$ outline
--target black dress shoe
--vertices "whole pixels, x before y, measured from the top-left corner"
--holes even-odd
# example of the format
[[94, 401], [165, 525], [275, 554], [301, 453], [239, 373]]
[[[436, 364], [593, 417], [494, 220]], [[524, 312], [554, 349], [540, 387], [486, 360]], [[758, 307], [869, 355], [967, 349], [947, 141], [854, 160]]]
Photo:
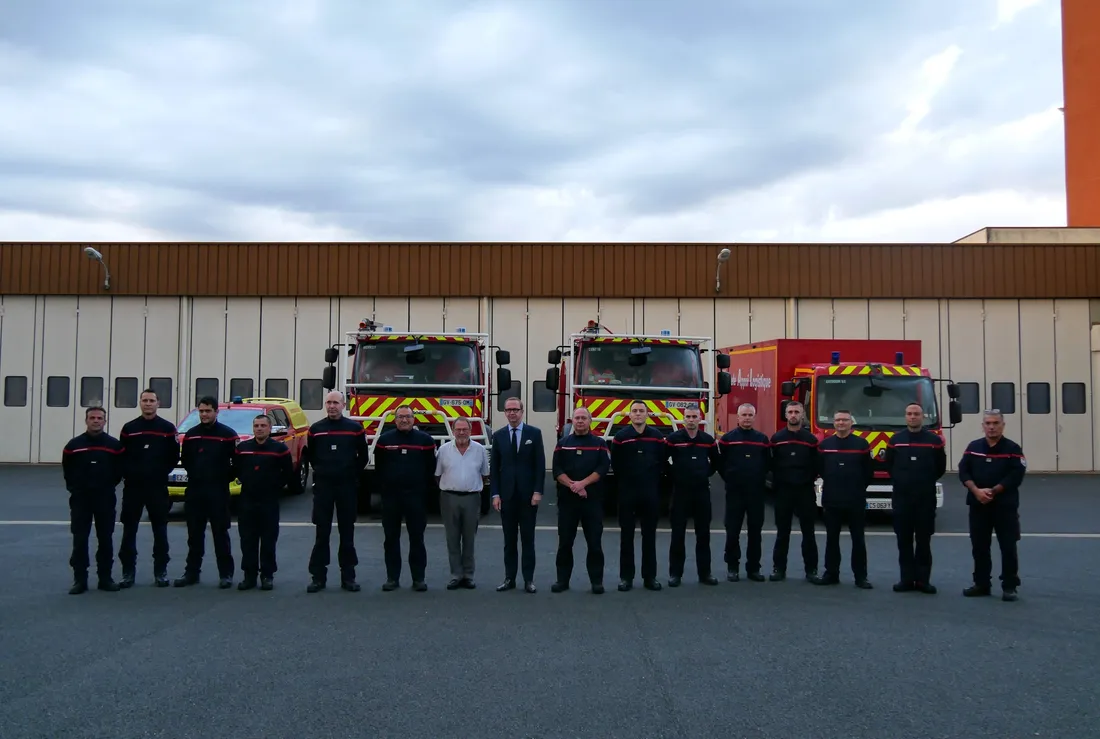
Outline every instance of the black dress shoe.
[[806, 581], [811, 582], [818, 577], [818, 571], [815, 567], [814, 569], [810, 569], [806, 571], [805, 576]]
[[428, 586], [427, 586], [425, 581], [421, 580], [413, 581], [413, 590], [416, 592], [424, 592], [428, 590]]
[[511, 579], [506, 579], [496, 588], [497, 592], [503, 592], [509, 590], [515, 589], [516, 587], [515, 581]]
[[873, 586], [866, 578], [856, 579], [855, 586], [856, 588], [868, 590], [873, 589]]
[[525, 592], [532, 594], [536, 593], [537, 589], [533, 582], [526, 582], [524, 586]]
[[814, 576], [811, 581], [815, 585], [839, 585], [839, 578], [834, 576], [825, 575], [823, 576]]
[[741, 579], [737, 570], [727, 570], [727, 581], [732, 582], [737, 582]]
[[161, 572], [156, 574], [154, 580], [155, 586], [160, 588], [167, 587], [171, 584], [170, 583], [167, 577], [166, 573]]
[[198, 576], [186, 575], [176, 579], [173, 584], [176, 587], [186, 587], [198, 584], [200, 580]]
[[897, 593], [911, 592], [916, 589], [913, 582], [903, 580], [894, 584], [892, 590]]
[[385, 592], [390, 592], [395, 590], [399, 588], [399, 583], [395, 580], [389, 579], [384, 582], [381, 589]]
[[597, 595], [605, 593], [605, 586], [601, 583], [593, 583], [591, 588], [591, 592]]
[[119, 588], [126, 589], [133, 587], [135, 580], [135, 573], [132, 571], [124, 571], [122, 579], [119, 583]]
[[717, 578], [710, 574], [705, 575], [701, 575], [699, 578], [699, 583], [710, 586], [716, 586], [719, 582]]
[[349, 592], [358, 592], [361, 590], [361, 586], [353, 579], [346, 579], [341, 581], [341, 588]]
[[457, 590], [460, 586], [458, 578], [453, 578], [447, 583], [446, 590]]
[[643, 580], [643, 587], [648, 590], [653, 591], [660, 591], [662, 588], [661, 584], [654, 578], [652, 579], [647, 579]]
[[763, 582], [767, 579], [758, 571], [754, 571], [747, 573], [748, 579], [755, 582]]
[[777, 569], [773, 569], [773, 571], [768, 579], [773, 582], [778, 582], [786, 580], [786, 572], [782, 570]]
[[315, 577], [310, 582], [306, 589], [307, 593], [316, 593], [326, 588], [326, 582]]
[[476, 585], [472, 578], [462, 578], [459, 582], [460, 586], [465, 589], [476, 589]]
[[99, 580], [97, 586], [98, 590], [110, 592], [116, 592], [121, 589], [118, 583], [108, 576]]
[[919, 582], [915, 584], [915, 589], [925, 594], [935, 594], [938, 592], [936, 586], [929, 583], [923, 582]]
[[238, 591], [245, 591], [253, 589], [257, 586], [257, 581], [255, 577], [247, 576], [238, 584]]
[[1002, 600], [1006, 602], [1012, 602], [1018, 599], [1016, 588], [1012, 587], [1008, 588], [1004, 588], [1002, 595]]
[[569, 583], [562, 581], [555, 581], [551, 586], [551, 593], [560, 593], [565, 591], [569, 589]]
[[679, 576], [671, 576], [668, 580], [669, 587], [679, 587], [682, 583], [682, 578]]
[[630, 581], [624, 579], [619, 581], [618, 587], [618, 591], [623, 592], [630, 591], [633, 587], [633, 583]]
[[260, 581], [260, 589], [264, 591], [269, 591], [273, 589], [273, 578], [269, 577], [262, 577]]
[[219, 581], [219, 589], [227, 589], [232, 587], [233, 581], [231, 577], [222, 577]]
[[75, 580], [69, 591], [69, 595], [77, 595], [85, 593], [88, 589], [87, 582], [86, 580]]
[[983, 597], [992, 595], [990, 586], [985, 586], [973, 585], [963, 590], [964, 597]]

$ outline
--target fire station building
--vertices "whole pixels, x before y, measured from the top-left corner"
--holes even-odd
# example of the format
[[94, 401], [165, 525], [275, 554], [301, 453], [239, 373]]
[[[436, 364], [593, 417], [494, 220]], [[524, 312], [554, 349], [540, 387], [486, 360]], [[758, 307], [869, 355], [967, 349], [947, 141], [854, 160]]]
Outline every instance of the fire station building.
[[324, 351], [365, 319], [411, 332], [488, 332], [493, 345], [510, 351], [513, 386], [491, 400], [493, 426], [503, 424], [503, 397], [518, 393], [527, 406], [527, 422], [542, 427], [553, 445], [556, 398], [544, 385], [548, 353], [595, 319], [612, 332], [712, 336], [716, 348], [776, 338], [919, 338], [922, 362], [936, 378], [949, 378], [962, 387], [963, 423], [947, 432], [953, 465], [979, 429], [982, 409], [997, 408], [1006, 414], [1007, 434], [1023, 443], [1032, 472], [1100, 472], [1100, 420], [1095, 389], [1100, 388], [1100, 229], [984, 229], [953, 244], [895, 245], [597, 244], [94, 244], [102, 260], [89, 259], [84, 244], [0, 244], [0, 463], [57, 463], [64, 443], [83, 428], [83, 407], [100, 403], [108, 409], [111, 434], [137, 414], [137, 393], [149, 385], [159, 393], [165, 417], [182, 420], [200, 395], [292, 397], [315, 419], [322, 417]]

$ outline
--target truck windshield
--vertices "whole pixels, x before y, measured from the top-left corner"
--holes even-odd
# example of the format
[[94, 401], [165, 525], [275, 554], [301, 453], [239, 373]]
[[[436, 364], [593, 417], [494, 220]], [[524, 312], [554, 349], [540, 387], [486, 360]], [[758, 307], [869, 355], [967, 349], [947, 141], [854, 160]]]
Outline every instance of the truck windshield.
[[[677, 394], [675, 388], [701, 388], [703, 383], [701, 361], [696, 346], [678, 346], [650, 345], [652, 350], [646, 357], [646, 363], [637, 367], [629, 365], [631, 344], [594, 343], [582, 345], [575, 384], [607, 386], [608, 390], [585, 390], [581, 393], [622, 397], [659, 397]], [[629, 388], [642, 386], [669, 388], [669, 391], [654, 391], [632, 392]]]
[[[481, 385], [477, 352], [472, 344], [455, 342], [439, 343], [424, 342], [424, 362], [412, 365], [404, 349], [415, 342], [408, 341], [361, 342], [356, 353], [352, 383], [391, 383], [430, 387], [434, 385]], [[447, 391], [453, 394], [474, 394], [472, 387], [469, 391], [459, 390]], [[362, 387], [358, 392], [368, 394], [378, 391]]]
[[906, 427], [905, 409], [908, 404], [914, 402], [920, 403], [924, 410], [926, 426], [938, 426], [940, 422], [933, 383], [929, 377], [907, 376], [824, 376], [818, 377], [813, 413], [819, 427], [832, 428], [834, 413], [839, 410], [851, 411], [856, 430], [898, 430]]

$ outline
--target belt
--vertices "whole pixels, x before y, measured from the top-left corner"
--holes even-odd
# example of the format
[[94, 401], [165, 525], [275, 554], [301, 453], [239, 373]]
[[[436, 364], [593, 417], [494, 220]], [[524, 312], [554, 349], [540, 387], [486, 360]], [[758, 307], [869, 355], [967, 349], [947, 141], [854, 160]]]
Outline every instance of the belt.
[[479, 494], [483, 491], [481, 489], [473, 491], [467, 491], [445, 490], [440, 490], [442, 492], [454, 495], [462, 496], [466, 496]]

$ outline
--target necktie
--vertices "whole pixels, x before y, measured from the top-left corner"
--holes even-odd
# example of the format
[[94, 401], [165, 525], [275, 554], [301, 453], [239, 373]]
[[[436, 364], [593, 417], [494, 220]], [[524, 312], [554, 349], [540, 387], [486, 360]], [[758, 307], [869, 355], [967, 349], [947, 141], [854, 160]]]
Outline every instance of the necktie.
[[518, 454], [519, 450], [517, 429], [518, 428], [514, 427], [511, 429], [512, 433], [512, 443], [514, 451]]

